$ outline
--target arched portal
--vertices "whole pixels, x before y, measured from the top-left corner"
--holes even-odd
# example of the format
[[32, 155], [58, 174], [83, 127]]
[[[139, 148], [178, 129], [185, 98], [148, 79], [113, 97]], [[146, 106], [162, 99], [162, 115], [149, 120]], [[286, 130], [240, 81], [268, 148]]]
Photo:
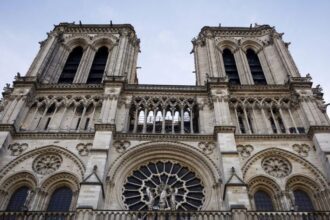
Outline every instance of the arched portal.
[[129, 149], [111, 164], [108, 173], [108, 181], [106, 192], [106, 204], [104, 208], [117, 209], [143, 210], [154, 209], [173, 209], [185, 211], [194, 210], [206, 210], [219, 209], [221, 202], [220, 182], [221, 178], [220, 171], [214, 162], [204, 153], [196, 148], [186, 144], [170, 142], [151, 142], [139, 145]]

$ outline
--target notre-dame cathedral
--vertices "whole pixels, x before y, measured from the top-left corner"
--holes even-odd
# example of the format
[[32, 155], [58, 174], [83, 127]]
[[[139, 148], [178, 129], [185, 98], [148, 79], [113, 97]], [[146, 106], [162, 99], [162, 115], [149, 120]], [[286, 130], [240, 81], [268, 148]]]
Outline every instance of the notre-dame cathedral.
[[311, 75], [300, 73], [280, 33], [268, 25], [256, 25], [248, 27], [203, 27], [198, 35], [192, 41], [197, 85], [166, 85], [138, 84], [137, 64], [140, 42], [132, 26], [128, 24], [100, 24], [94, 25], [67, 23], [59, 23], [48, 35], [47, 39], [41, 42], [39, 52], [25, 75], [17, 74], [12, 85], [6, 84], [0, 106], [0, 219], [150, 219], [226, 219], [230, 220], [259, 219], [330, 219], [330, 121], [327, 115], [321, 86], [313, 86]]

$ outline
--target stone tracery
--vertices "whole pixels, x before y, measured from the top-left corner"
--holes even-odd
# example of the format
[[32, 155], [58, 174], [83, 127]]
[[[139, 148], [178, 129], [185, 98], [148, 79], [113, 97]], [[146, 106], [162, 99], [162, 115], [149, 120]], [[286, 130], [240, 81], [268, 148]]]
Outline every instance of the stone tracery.
[[48, 96], [40, 96], [35, 98], [30, 104], [30, 111], [21, 127], [21, 130], [31, 130], [35, 129], [47, 131], [60, 130], [80, 130], [84, 131], [89, 130], [93, 130], [94, 124], [98, 119], [97, 116], [100, 112], [100, 108], [102, 104], [102, 96], [93, 96], [89, 95], [83, 96], [74, 96], [70, 95], [64, 96], [54, 96], [50, 95]]
[[288, 176], [291, 172], [291, 166], [290, 162], [283, 158], [275, 156], [271, 156], [273, 157], [268, 157], [262, 160], [264, 161], [260, 162], [262, 163], [262, 167], [265, 171], [267, 173], [272, 176], [280, 178], [283, 177]]
[[131, 176], [128, 176], [123, 187], [123, 199], [128, 209], [133, 210], [151, 210], [155, 209], [164, 210], [168, 209], [175, 210], [198, 210], [202, 207], [204, 199], [203, 184], [193, 171], [190, 171], [187, 167], [181, 166], [178, 162], [168, 161], [158, 161], [156, 162], [150, 162], [144, 165], [140, 166], [140, 168], [132, 172]]
[[46, 155], [41, 155], [36, 158], [33, 163], [33, 170], [37, 173], [43, 175], [51, 174], [52, 173], [59, 169], [60, 165], [61, 167], [62, 160], [61, 156], [57, 154], [44, 154]]
[[[229, 101], [230, 108], [232, 109], [232, 117], [238, 128], [237, 130], [239, 134], [268, 133], [305, 133], [305, 129], [303, 124], [300, 118], [300, 114], [297, 110], [297, 100], [293, 97], [261, 97], [231, 97]], [[257, 121], [264, 121], [263, 125]]]
[[130, 111], [130, 118], [129, 131], [136, 133], [198, 133], [198, 118], [197, 105], [196, 101], [194, 97], [169, 97], [163, 96], [159, 97], [147, 96], [137, 96], [133, 98], [132, 103]]

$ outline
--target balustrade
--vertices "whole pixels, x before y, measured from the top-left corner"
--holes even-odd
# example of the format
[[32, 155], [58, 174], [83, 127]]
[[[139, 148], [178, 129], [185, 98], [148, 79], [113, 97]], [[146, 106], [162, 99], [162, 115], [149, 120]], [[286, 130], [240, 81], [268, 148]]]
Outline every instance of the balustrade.
[[136, 211], [114, 210], [103, 210], [80, 209], [70, 212], [50, 212], [36, 211], [14, 212], [0, 211], [0, 220], [13, 220], [11, 219], [20, 220], [87, 220], [91, 219], [98, 220], [169, 220], [330, 220], [330, 211], [300, 212], [286, 211], [288, 212], [270, 212], [248, 211], [244, 209], [233, 209], [230, 211], [170, 211], [172, 210], [162, 211], [158, 210], [154, 211]]
[[170, 134], [179, 133], [183, 134], [186, 133], [198, 133], [198, 117], [197, 106], [194, 98], [184, 98], [162, 97], [158, 98], [154, 97], [134, 97], [132, 105], [130, 111], [130, 123], [128, 128], [129, 132], [140, 133], [172, 133]]

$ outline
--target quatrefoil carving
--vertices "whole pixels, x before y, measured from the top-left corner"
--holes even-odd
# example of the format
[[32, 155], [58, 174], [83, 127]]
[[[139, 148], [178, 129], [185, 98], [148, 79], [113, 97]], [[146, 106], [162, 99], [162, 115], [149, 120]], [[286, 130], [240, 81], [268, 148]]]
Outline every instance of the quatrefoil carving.
[[237, 148], [237, 150], [241, 157], [246, 158], [250, 156], [252, 151], [254, 150], [253, 146], [251, 145], [238, 145]]
[[12, 157], [13, 156], [17, 156], [19, 155], [28, 148], [28, 144], [26, 143], [12, 143], [14, 144], [10, 144], [8, 147], [8, 148], [11, 152]]
[[211, 154], [213, 151], [215, 147], [215, 143], [213, 142], [200, 142], [198, 145], [198, 146], [203, 152], [207, 154]]
[[113, 145], [114, 145], [115, 148], [118, 153], [122, 153], [130, 146], [130, 142], [126, 140], [117, 140], [119, 141], [115, 141]]
[[85, 143], [80, 143], [76, 146], [76, 150], [77, 149], [79, 154], [82, 156], [88, 156], [89, 153], [92, 146], [92, 143], [88, 143], [84, 144]]
[[292, 147], [294, 151], [296, 151], [299, 155], [303, 157], [307, 157], [309, 152], [311, 149], [311, 147], [309, 145], [305, 144], [294, 144]]

